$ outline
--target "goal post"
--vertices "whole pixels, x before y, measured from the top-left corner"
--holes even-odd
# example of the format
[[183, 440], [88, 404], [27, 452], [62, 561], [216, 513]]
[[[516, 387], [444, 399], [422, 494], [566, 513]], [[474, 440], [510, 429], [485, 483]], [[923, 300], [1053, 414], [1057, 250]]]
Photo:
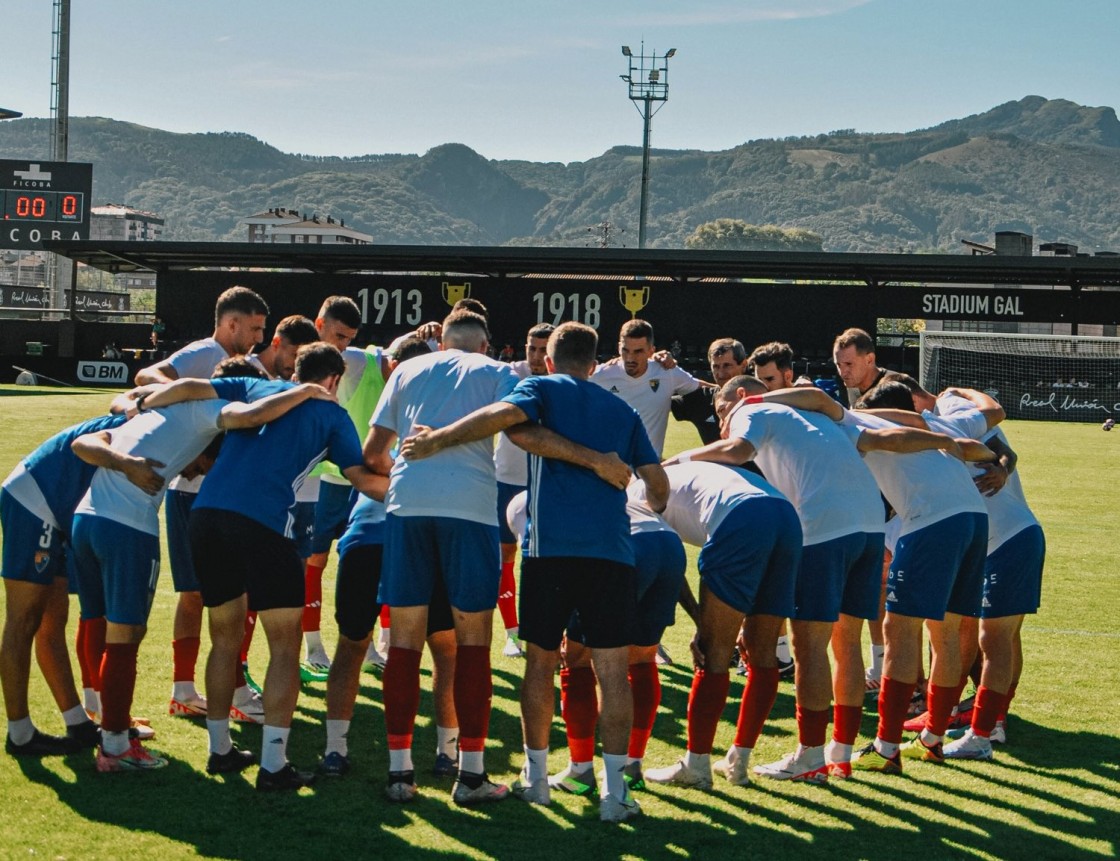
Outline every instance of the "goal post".
[[933, 331], [923, 331], [920, 336], [920, 381], [927, 390], [935, 393], [955, 385], [986, 391], [1001, 403], [1009, 418], [1061, 421], [1098, 421], [1120, 417], [1120, 338]]

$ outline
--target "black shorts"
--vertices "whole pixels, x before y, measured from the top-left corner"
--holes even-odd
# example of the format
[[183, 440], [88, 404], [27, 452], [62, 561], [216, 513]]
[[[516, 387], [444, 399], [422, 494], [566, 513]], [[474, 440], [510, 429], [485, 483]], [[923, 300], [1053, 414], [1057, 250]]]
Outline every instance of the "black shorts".
[[[384, 544], [373, 543], [350, 546], [340, 557], [336, 583], [335, 618], [341, 635], [355, 641], [362, 641], [371, 634], [383, 606], [378, 600]], [[442, 577], [437, 577], [434, 585], [428, 614], [427, 635], [454, 629], [452, 613]]]
[[632, 566], [610, 560], [576, 557], [525, 557], [522, 563], [519, 597], [519, 634], [525, 640], [549, 651], [558, 648], [573, 612], [578, 612], [581, 630], [581, 642], [591, 648], [614, 648], [632, 645], [637, 611], [636, 576]]
[[304, 567], [295, 542], [250, 518], [230, 511], [195, 506], [191, 509], [189, 528], [191, 551], [204, 605], [208, 607], [219, 606], [247, 593], [249, 609], [256, 612], [272, 609], [301, 608], [305, 605]]

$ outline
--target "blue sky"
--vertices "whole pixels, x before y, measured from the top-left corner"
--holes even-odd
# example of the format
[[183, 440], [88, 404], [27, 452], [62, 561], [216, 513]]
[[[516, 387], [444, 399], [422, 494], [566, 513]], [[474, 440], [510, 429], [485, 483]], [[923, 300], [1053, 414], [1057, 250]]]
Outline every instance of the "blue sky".
[[[335, 0], [329, 3], [227, 0], [77, 0], [71, 13], [71, 116], [105, 116], [178, 132], [242, 131], [289, 152], [340, 155], [401, 152], [421, 153], [443, 142], [463, 142], [488, 158], [570, 162], [589, 159], [618, 144], [641, 144], [641, 117], [627, 99], [620, 45], [678, 52], [669, 64], [669, 100], [653, 123], [653, 146], [720, 151], [750, 140], [854, 128], [860, 131], [906, 131], [969, 115], [1030, 94], [1096, 106], [1117, 104], [1120, 82], [1115, 40], [1120, 30], [1120, 4], [1114, 0], [687, 0], [521, 2], [493, 0]], [[3, 0], [0, 105], [33, 116], [50, 116], [52, 4], [46, 0]]]

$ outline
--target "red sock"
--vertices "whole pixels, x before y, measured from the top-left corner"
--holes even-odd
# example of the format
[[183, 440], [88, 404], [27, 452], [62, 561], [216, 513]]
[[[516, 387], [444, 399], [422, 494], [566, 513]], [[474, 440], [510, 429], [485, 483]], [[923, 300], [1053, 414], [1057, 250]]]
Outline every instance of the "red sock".
[[319, 631], [321, 623], [322, 590], [322, 578], [324, 566], [315, 565], [308, 563], [305, 569], [305, 604], [302, 617], [302, 628], [303, 632]]
[[240, 663], [247, 663], [249, 651], [250, 649], [257, 619], [257, 614], [250, 610], [246, 615], [244, 626], [244, 632], [241, 646], [240, 659]]
[[574, 669], [564, 668], [560, 672], [561, 710], [567, 733], [570, 759], [575, 762], [589, 762], [594, 758], [595, 742], [595, 733], [598, 717], [597, 680], [592, 667], [579, 667]]
[[841, 744], [852, 745], [857, 737], [859, 732], [862, 716], [862, 709], [858, 706], [844, 706], [837, 704], [834, 707], [834, 720], [833, 740]]
[[977, 689], [971, 721], [971, 727], [974, 735], [986, 738], [989, 737], [1000, 715], [1004, 710], [1006, 695], [999, 693], [982, 685]]
[[931, 682], [928, 688], [927, 696], [928, 714], [925, 729], [935, 735], [943, 736], [947, 730], [952, 710], [959, 702], [962, 686], [957, 685], [949, 686], [936, 685]]
[[101, 669], [105, 653], [106, 621], [104, 616], [84, 621], [86, 628], [84, 647], [85, 660], [90, 682], [89, 687], [98, 692], [102, 691], [102, 676]]
[[461, 751], [484, 751], [489, 725], [492, 697], [492, 680], [489, 648], [485, 646], [459, 646], [457, 650], [454, 685], [454, 702], [460, 725], [459, 746]]
[[173, 682], [193, 682], [195, 678], [195, 670], [200, 647], [200, 637], [188, 637], [173, 640]]
[[1002, 711], [997, 719], [1006, 721], [1010, 706], [1016, 692], [1017, 684], [1012, 684], [1005, 696], [1006, 697]]
[[84, 688], [93, 688], [91, 671], [86, 658], [86, 641], [88, 637], [89, 620], [79, 619], [77, 626], [75, 640], [75, 652], [79, 666], [82, 686]]
[[796, 709], [796, 716], [798, 731], [799, 744], [805, 747], [816, 747], [823, 746], [825, 742], [829, 720], [831, 716], [831, 709], [811, 710], [798, 705]]
[[687, 740], [687, 749], [690, 753], [707, 754], [711, 752], [718, 722], [726, 702], [730, 680], [728, 671], [718, 672], [706, 670], [696, 670], [690, 692], [688, 708]]
[[638, 760], [643, 758], [651, 735], [661, 697], [661, 687], [656, 662], [629, 665], [629, 674], [633, 703], [633, 718], [628, 747], [628, 756]]
[[753, 749], [775, 701], [779, 685], [779, 667], [764, 668], [748, 663], [748, 675], [742, 696], [734, 741], [734, 746]]
[[383, 605], [379, 617], [379, 622], [382, 629], [388, 629], [391, 627], [390, 622], [391, 619], [390, 614], [390, 609], [388, 605]]
[[508, 630], [518, 626], [516, 594], [516, 583], [514, 573], [514, 561], [502, 562], [501, 569], [501, 575], [498, 600], [497, 605], [503, 621], [503, 626]]
[[111, 732], [123, 732], [128, 730], [130, 725], [130, 712], [135, 687], [137, 656], [139, 644], [110, 643], [105, 646], [104, 657], [101, 668], [102, 690], [102, 729]]
[[916, 687], [916, 683], [905, 683], [896, 681], [883, 675], [878, 700], [879, 719], [877, 733], [878, 738], [889, 743], [900, 744], [902, 740], [903, 726], [906, 719], [910, 701]]
[[413, 732], [420, 699], [420, 651], [391, 646], [383, 673], [383, 704], [389, 749], [411, 749]]

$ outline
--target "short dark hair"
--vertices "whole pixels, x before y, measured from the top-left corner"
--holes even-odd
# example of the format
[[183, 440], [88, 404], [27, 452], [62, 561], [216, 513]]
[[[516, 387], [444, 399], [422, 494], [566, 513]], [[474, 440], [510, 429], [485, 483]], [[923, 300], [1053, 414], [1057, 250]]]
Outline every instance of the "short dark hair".
[[469, 310], [454, 310], [443, 320], [441, 339], [444, 344], [455, 343], [459, 349], [465, 344], [469, 345], [470, 350], [478, 349], [482, 342], [475, 339], [479, 337], [489, 342], [490, 336], [486, 317]]
[[863, 355], [875, 352], [875, 344], [869, 333], [859, 328], [849, 328], [840, 334], [834, 341], [833, 349], [834, 353], [841, 349], [854, 346], [858, 354]]
[[282, 338], [291, 345], [298, 346], [320, 340], [319, 334], [313, 321], [303, 315], [291, 315], [281, 320], [277, 325], [274, 334]]
[[552, 323], [539, 323], [530, 328], [527, 334], [527, 338], [549, 338], [556, 328]]
[[734, 377], [724, 384], [719, 393], [720, 400], [729, 401], [733, 399], [737, 390], [743, 388], [756, 394], [764, 394], [767, 390], [765, 385], [754, 376], [743, 374]]
[[222, 318], [228, 314], [237, 313], [248, 315], [258, 315], [267, 316], [269, 312], [269, 307], [263, 298], [253, 290], [242, 286], [233, 286], [222, 292], [217, 299], [215, 307], [215, 327], [219, 326]]
[[236, 377], [267, 378], [265, 372], [246, 356], [229, 356], [219, 362], [215, 367], [211, 375], [212, 379]]
[[300, 346], [297, 352], [295, 363], [295, 377], [301, 382], [319, 382], [331, 376], [336, 375], [340, 376], [345, 373], [345, 362], [340, 352], [332, 345], [321, 342], [316, 342]]
[[755, 348], [748, 360], [752, 369], [773, 362], [779, 370], [792, 370], [793, 352], [789, 344], [773, 341]]
[[480, 300], [469, 297], [465, 297], [456, 301], [452, 308], [452, 312], [459, 311], [470, 311], [483, 317], [488, 323], [489, 319], [489, 313], [487, 308]]
[[555, 328], [549, 337], [547, 352], [558, 371], [565, 374], [569, 370], [576, 370], [583, 374], [590, 363], [597, 361], [598, 335], [594, 328], [577, 322], [566, 322]]
[[746, 351], [744, 345], [738, 340], [731, 338], [721, 338], [712, 342], [708, 349], [707, 355], [709, 363], [715, 358], [722, 355], [731, 350], [735, 362], [741, 364], [746, 358]]
[[893, 371], [886, 371], [879, 380], [879, 384], [890, 382], [900, 383], [908, 388], [912, 394], [918, 394], [924, 391], [919, 382], [909, 374], [903, 372]]
[[647, 338], [651, 345], [654, 343], [654, 335], [652, 325], [647, 321], [635, 318], [624, 323], [621, 328], [620, 333], [620, 340], [628, 338]]
[[390, 354], [390, 358], [398, 364], [412, 358], [432, 353], [430, 346], [427, 341], [414, 335], [410, 335], [399, 342]]
[[867, 409], [888, 408], [899, 409], [916, 412], [912, 391], [901, 381], [884, 381], [873, 387], [862, 395], [854, 405], [856, 409]]
[[317, 317], [324, 319], [333, 319], [352, 329], [360, 329], [362, 322], [361, 312], [355, 301], [349, 297], [337, 295], [328, 297], [323, 303]]

